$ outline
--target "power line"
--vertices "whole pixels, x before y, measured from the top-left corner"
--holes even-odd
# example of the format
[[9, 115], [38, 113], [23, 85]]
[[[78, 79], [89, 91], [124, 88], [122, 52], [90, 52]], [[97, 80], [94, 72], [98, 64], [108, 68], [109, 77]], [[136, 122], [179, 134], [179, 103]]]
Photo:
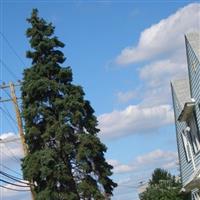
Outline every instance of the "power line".
[[10, 138], [6, 139], [3, 139], [3, 141], [0, 137], [0, 143], [10, 143], [15, 142], [20, 140], [20, 138], [16, 137], [14, 138], [8, 139]]
[[6, 186], [0, 185], [1, 188], [2, 186], [2, 188], [14, 191], [21, 192], [27, 192], [31, 190], [23, 190], [11, 188]]
[[0, 183], [1, 182], [15, 186], [20, 187], [26, 187], [24, 188], [29, 187], [31, 186], [26, 185], [21, 185], [10, 182], [2, 179], [0, 179]]
[[12, 98], [10, 94], [4, 89], [6, 88], [3, 88], [3, 90], [8, 96], [12, 101]]
[[4, 175], [8, 178], [10, 178], [16, 181], [19, 181], [26, 184], [28, 183], [22, 181], [25, 181], [17, 177], [2, 171], [0, 171], [0, 174]]
[[9, 174], [2, 171], [0, 171], [0, 175], [1, 174], [6, 177], [13, 180], [23, 184], [30, 185], [29, 183], [25, 182], [25, 180], [19, 179], [19, 178]]
[[10, 157], [7, 153], [6, 154], [4, 150], [4, 152], [5, 154], [14, 160], [21, 164], [21, 163], [20, 159], [15, 156], [15, 155], [9, 147], [4, 144], [6, 143], [2, 143], [7, 149], [10, 153], [11, 154], [13, 155], [11, 156]]
[[[12, 156], [8, 154], [7, 153], [5, 150], [4, 154], [6, 154], [11, 160], [12, 158], [12, 161], [16, 162], [16, 161], [21, 164], [19, 160], [13, 156]], [[5, 145], [4, 142], [3, 144]]]
[[3, 67], [17, 80], [19, 79], [12, 71], [11, 69], [10, 71], [10, 69], [1, 58], [0, 61], [1, 62]]
[[[16, 124], [16, 120], [14, 120], [14, 119], [11, 115], [7, 108], [5, 107], [3, 108], [5, 108], [7, 112], [10, 117], [11, 119], [12, 117], [12, 121]], [[3, 90], [8, 96], [12, 101], [12, 98], [10, 94], [3, 88]], [[4, 104], [3, 103], [3, 105], [4, 105]]]
[[14, 179], [15, 181], [19, 181], [28, 185], [30, 184], [25, 181], [27, 180], [22, 180], [22, 179], [7, 173], [0, 170], [0, 174], [7, 176], [6, 177]]
[[16, 173], [14, 174], [18, 175], [22, 177], [22, 174], [21, 174], [10, 168], [0, 163], [0, 165], [11, 172]]
[[6, 37], [1, 31], [0, 33], [2, 36], [2, 37], [6, 42], [10, 48], [13, 52], [23, 65], [24, 67], [25, 65], [25, 63], [24, 62], [15, 50], [14, 48]]
[[140, 187], [138, 186], [134, 186], [121, 184], [119, 185], [118, 186], [118, 187], [122, 187], [134, 189], [138, 189]]
[[[16, 131], [16, 122], [17, 123], [15, 119], [14, 119], [5, 105], [3, 104], [4, 109], [0, 107], [1, 110], [11, 119], [15, 126], [15, 128], [12, 130], [15, 130], [17, 133], [18, 131]], [[11, 100], [13, 100], [11, 96], [7, 91], [8, 90], [4, 90], [7, 88], [2, 87], [2, 89]], [[11, 124], [12, 128], [13, 128], [13, 127]]]
[[[9, 112], [6, 107], [3, 108], [5, 108], [4, 110], [1, 106], [0, 109], [7, 115], [5, 115], [9, 122], [11, 120], [15, 125], [16, 122]], [[16, 131], [17, 129], [18, 128], [14, 127], [14, 125], [10, 123], [10, 124], [12, 128], [12, 129]]]
[[[16, 123], [16, 120], [14, 119], [6, 107], [4, 106], [4, 109], [2, 107], [0, 107], [1, 110], [13, 121], [13, 123]], [[4, 104], [3, 104], [4, 105]]]
[[[16, 85], [12, 82], [10, 82], [9, 86], [8, 86], [5, 85], [0, 88], [5, 88], [9, 87], [10, 89], [12, 99], [15, 109], [17, 121], [19, 133], [21, 141], [23, 146], [24, 154], [27, 155], [28, 153], [28, 147], [26, 146], [24, 133], [22, 125], [22, 121], [19, 108], [18, 105], [17, 99], [15, 91], [15, 87]], [[34, 200], [35, 198], [34, 192], [34, 188], [32, 184], [28, 186], [30, 186], [30, 187], [32, 198]], [[10, 99], [8, 100], [1, 100], [1, 102], [7, 101], [11, 100]], [[32, 182], [31, 180], [30, 182]]]

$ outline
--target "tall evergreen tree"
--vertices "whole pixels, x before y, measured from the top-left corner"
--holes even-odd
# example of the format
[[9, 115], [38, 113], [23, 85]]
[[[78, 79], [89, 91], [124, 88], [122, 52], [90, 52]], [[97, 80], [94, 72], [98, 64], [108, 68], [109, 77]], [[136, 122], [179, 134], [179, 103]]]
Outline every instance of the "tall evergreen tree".
[[27, 21], [32, 25], [27, 30], [26, 34], [30, 41], [32, 51], [27, 51], [27, 57], [32, 59], [32, 66], [24, 71], [23, 83], [21, 88], [22, 92], [22, 113], [25, 124], [25, 138], [29, 153], [24, 159], [22, 166], [24, 178], [36, 184], [34, 188], [37, 200], [100, 200], [106, 199], [106, 196], [111, 196], [114, 189], [117, 185], [110, 179], [112, 166], [107, 163], [104, 157], [106, 149], [97, 136], [99, 130], [97, 127], [97, 120], [94, 114], [94, 110], [90, 105], [89, 101], [85, 100], [83, 89], [79, 86], [72, 84], [72, 71], [70, 67], [60, 67], [65, 60], [64, 54], [60, 50], [64, 45], [58, 38], [54, 36], [54, 28], [51, 23], [47, 23], [43, 18], [38, 17], [38, 13], [37, 9], [33, 9], [31, 16]]

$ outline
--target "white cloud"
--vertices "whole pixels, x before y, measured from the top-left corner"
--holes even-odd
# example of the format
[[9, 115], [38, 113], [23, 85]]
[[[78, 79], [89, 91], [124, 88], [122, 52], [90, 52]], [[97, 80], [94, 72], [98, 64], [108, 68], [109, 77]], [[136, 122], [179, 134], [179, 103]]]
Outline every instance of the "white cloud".
[[148, 82], [148, 87], [157, 87], [165, 85], [169, 83], [169, 78], [173, 78], [173, 77], [185, 75], [187, 69], [185, 59], [184, 60], [185, 54], [184, 54], [180, 57], [182, 58], [181, 62], [177, 61], [177, 59], [168, 59], [160, 60], [156, 61], [144, 66], [144, 67], [140, 69], [140, 78]]
[[[13, 170], [18, 173], [22, 175], [20, 163], [20, 159], [23, 157], [23, 153], [21, 143], [19, 137], [19, 136], [14, 133], [10, 132], [6, 133], [4, 133], [0, 135], [0, 166], [1, 170], [14, 176], [16, 176], [22, 179], [22, 177], [20, 177], [13, 172]], [[2, 188], [0, 188], [0, 197], [1, 199], [12, 200], [27, 200], [31, 199], [30, 192], [25, 191], [27, 192], [22, 191], [22, 192], [13, 191], [8, 189]], [[12, 185], [10, 184], [5, 184], [4, 186], [14, 189], [23, 189], [25, 188], [20, 188]], [[24, 189], [28, 189], [30, 188], [26, 188]], [[13, 182], [12, 179], [11, 182]]]
[[15, 133], [11, 132], [7, 132], [9, 133], [4, 133], [0, 135], [0, 140], [3, 140], [17, 138], [18, 137]]
[[[177, 161], [178, 157], [177, 152], [160, 150], [161, 149], [157, 149], [155, 150], [150, 152], [139, 156], [134, 159], [129, 163], [125, 164], [128, 168], [133, 170], [126, 171], [128, 170], [123, 170], [119, 171], [119, 165], [123, 166], [124, 164], [116, 160], [108, 160], [108, 162], [114, 166], [114, 170], [113, 171], [116, 176], [116, 173], [118, 178], [117, 178], [116, 182], [118, 183], [118, 186], [114, 192], [115, 193], [114, 197], [120, 197], [115, 199], [121, 199], [121, 195], [134, 190], [138, 192], [142, 192], [145, 187], [146, 187], [149, 180], [155, 168], [163, 168], [169, 171], [172, 171], [176, 174], [174, 175], [179, 174], [177, 170], [177, 165], [178, 167]], [[136, 192], [132, 194], [132, 198], [135, 193], [135, 198], [133, 199], [139, 199]], [[127, 199], [127, 198], [123, 196], [124, 198], [122, 199]]]
[[[141, 100], [138, 105], [131, 105], [126, 108], [127, 109], [114, 111], [110, 113], [106, 113], [98, 117], [100, 123], [100, 127], [102, 131], [102, 137], [107, 138], [111, 138], [122, 137], [126, 135], [150, 131], [152, 132], [173, 122], [173, 114], [171, 102], [170, 80], [181, 78], [187, 75], [187, 65], [184, 34], [195, 30], [199, 31], [200, 27], [200, 4], [194, 3], [186, 6], [180, 9], [175, 13], [142, 31], [136, 45], [132, 45], [122, 50], [120, 55], [115, 60], [116, 64], [123, 65], [134, 64], [140, 62], [143, 64], [138, 70], [140, 81], [140, 85], [135, 88], [140, 88], [138, 100]], [[113, 170], [115, 175], [120, 178], [118, 182], [119, 186], [115, 192], [120, 199], [128, 199], [125, 197], [119, 196], [125, 192], [124, 184], [132, 187], [139, 184], [139, 178], [147, 181], [155, 168], [162, 168], [174, 171], [178, 166], [177, 159], [178, 161], [177, 152], [156, 149], [156, 150], [137, 157], [128, 163], [124, 163], [117, 160], [112, 160], [108, 161], [114, 166]], [[129, 180], [123, 183], [124, 178], [129, 177]], [[164, 107], [167, 111], [162, 111]], [[125, 191], [129, 191], [127, 187]]]
[[181, 78], [187, 76], [187, 69], [186, 62], [187, 64], [185, 50], [184, 44], [183, 47], [180, 51], [175, 53], [174, 55], [170, 56], [166, 59], [161, 60], [157, 60], [150, 63], [139, 69], [139, 74], [140, 78], [143, 82], [143, 103], [150, 105], [149, 102], [152, 102], [151, 105], [155, 105], [168, 104], [171, 102], [171, 96], [170, 81], [172, 80]]
[[20, 161], [23, 157], [23, 152], [21, 146], [17, 144], [13, 145], [10, 145], [0, 144], [0, 151], [2, 155], [1, 158], [1, 162], [3, 163], [7, 163], [7, 164], [14, 161], [15, 162], [21, 163], [20, 162], [22, 161]]
[[170, 124], [173, 122], [173, 112], [170, 105], [163, 105], [151, 107], [145, 107], [138, 105], [131, 105], [126, 108], [126, 109], [119, 111], [115, 111], [101, 115], [98, 117], [99, 125], [101, 132], [99, 136], [105, 138], [115, 138], [131, 134], [136, 134], [142, 132], [152, 132], [158, 129], [162, 126]]
[[130, 172], [134, 170], [134, 167], [130, 165], [123, 164], [122, 165], [119, 161], [110, 159], [109, 161], [108, 159], [108, 163], [114, 167], [114, 173], [125, 173]]
[[178, 161], [174, 162], [176, 161], [172, 161], [168, 163], [167, 163], [162, 166], [162, 168], [167, 169], [177, 168], [178, 166]]
[[9, 132], [0, 135], [0, 145], [1, 161], [2, 163], [6, 163], [8, 165], [14, 162], [16, 162], [20, 163], [20, 159], [23, 158], [23, 152], [21, 143], [18, 135], [17, 135], [13, 133]]
[[183, 48], [183, 41], [184, 43], [183, 35], [188, 32], [194, 31], [195, 30], [199, 30], [200, 26], [200, 21], [199, 23], [200, 15], [200, 4], [194, 3], [180, 9], [174, 14], [173, 14], [167, 18], [162, 20], [158, 23], [153, 25], [149, 28], [145, 29], [141, 34], [137, 46], [129, 47], [123, 49], [120, 55], [116, 59], [117, 64], [128, 64], [146, 60], [154, 58], [160, 55], [167, 54], [172, 54], [179, 49]]
[[176, 163], [177, 157], [177, 153], [175, 152], [167, 151], [163, 151], [159, 149], [154, 151], [153, 151], [141, 156], [139, 156], [136, 158], [136, 162], [140, 165], [152, 164], [159, 163], [162, 165], [160, 166], [167, 166], [166, 164], [172, 163], [171, 162], [172, 160], [175, 164]]
[[177, 152], [168, 151], [164, 151], [159, 149], [157, 149], [153, 151], [140, 156], [137, 156], [131, 163], [127, 164], [123, 164], [116, 160], [110, 159], [112, 160], [108, 160], [108, 163], [112, 165], [114, 167], [113, 171], [115, 174], [122, 173], [134, 172], [138, 172], [142, 174], [145, 170], [153, 171], [156, 168], [173, 169], [177, 167], [177, 161], [178, 157]]
[[119, 103], [126, 103], [131, 100], [136, 96], [136, 92], [134, 91], [129, 91], [125, 92], [118, 92], [117, 95], [117, 99]]
[[[140, 132], [153, 131], [157, 130], [158, 128], [169, 124], [173, 122], [173, 113], [171, 103], [170, 80], [181, 77], [187, 73], [184, 38], [184, 34], [200, 27], [199, 18], [200, 20], [200, 4], [194, 3], [186, 6], [180, 9], [175, 13], [148, 28], [141, 33], [138, 44], [137, 46], [131, 47], [124, 49], [117, 59], [118, 64], [126, 64], [133, 63], [150, 59], [157, 58], [139, 69], [139, 75], [142, 82], [140, 93], [140, 103], [137, 105], [129, 105], [126, 109], [103, 114], [98, 118], [99, 122], [99, 126], [102, 132], [102, 137], [111, 138], [123, 136]], [[133, 91], [125, 93], [120, 92], [117, 96], [119, 102], [127, 102], [136, 96], [137, 91]]]

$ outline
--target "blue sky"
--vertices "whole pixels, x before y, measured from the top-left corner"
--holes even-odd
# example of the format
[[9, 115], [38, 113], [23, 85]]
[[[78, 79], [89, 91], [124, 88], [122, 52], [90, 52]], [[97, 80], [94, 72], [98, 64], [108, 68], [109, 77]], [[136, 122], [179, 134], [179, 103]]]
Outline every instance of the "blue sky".
[[[199, 19], [200, 5], [192, 1], [60, 1], [9, 1], [0, 0], [0, 30], [7, 40], [0, 34], [0, 57], [4, 64], [0, 63], [0, 81], [15, 81], [22, 78], [23, 69], [30, 66], [30, 61], [25, 58], [25, 51], [30, 48], [25, 33], [28, 25], [25, 19], [30, 16], [32, 8], [38, 8], [41, 16], [55, 25], [56, 29], [55, 33], [66, 45], [63, 51], [67, 59], [64, 66], [71, 66], [73, 70], [74, 83], [82, 85], [86, 94], [85, 98], [89, 100], [96, 112], [101, 130], [99, 136], [108, 148], [106, 158], [114, 167], [114, 180], [120, 185], [114, 192], [113, 200], [138, 200], [138, 188], [140, 180], [146, 182], [155, 167], [164, 167], [174, 173], [178, 173], [177, 166], [177, 151], [170, 90], [170, 80], [185, 76], [187, 72], [184, 42], [184, 33], [199, 30]], [[16, 127], [12, 127], [1, 111], [1, 132], [4, 137], [13, 135], [7, 132], [16, 132]], [[27, 199], [27, 194], [12, 193], [1, 190], [1, 196], [6, 199], [18, 200]], [[19, 170], [19, 166], [3, 156], [1, 161]], [[7, 103], [4, 106], [14, 115], [11, 104]], [[21, 156], [20, 151], [15, 150], [16, 156]], [[7, 94], [0, 92], [1, 96], [5, 98]], [[12, 70], [12, 75], [5, 66]], [[1, 147], [3, 155], [5, 150]], [[10, 149], [15, 148], [11, 144]]]

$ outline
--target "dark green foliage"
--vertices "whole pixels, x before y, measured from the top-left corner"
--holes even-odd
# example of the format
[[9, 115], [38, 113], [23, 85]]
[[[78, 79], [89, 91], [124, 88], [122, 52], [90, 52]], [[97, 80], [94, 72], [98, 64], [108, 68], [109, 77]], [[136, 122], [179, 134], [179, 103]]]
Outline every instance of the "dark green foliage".
[[93, 199], [98, 200], [105, 199], [104, 194], [111, 196], [113, 190], [116, 185], [110, 178], [112, 167], [105, 160], [104, 155], [106, 148], [101, 142], [97, 136], [98, 131], [96, 118], [94, 112], [88, 101], [84, 100], [84, 93], [81, 87], [72, 84], [72, 71], [70, 67], [63, 67], [59, 66], [66, 60], [63, 54], [58, 48], [65, 46], [58, 38], [53, 36], [54, 28], [51, 23], [47, 23], [45, 20], [38, 17], [38, 11], [34, 9], [31, 16], [28, 20], [31, 26], [26, 33], [30, 39], [30, 43], [32, 50], [27, 52], [27, 57], [32, 59], [32, 66], [24, 71], [24, 78], [22, 86], [22, 100], [23, 116], [25, 124], [25, 133], [26, 141], [29, 151], [28, 155], [24, 158], [22, 167], [25, 179], [35, 182], [36, 200], [77, 200], [82, 199], [89, 200]]
[[150, 180], [148, 184], [148, 186], [144, 192], [140, 194], [140, 200], [184, 200], [185, 197], [181, 194], [180, 193], [181, 188], [181, 184], [179, 180], [177, 180], [175, 176], [173, 176], [168, 172], [162, 169], [158, 169], [160, 168], [156, 169], [155, 169]]
[[152, 175], [152, 177], [150, 181], [149, 180], [150, 185], [155, 185], [160, 183], [160, 181], [164, 180], [168, 181], [168, 180], [172, 182], [173, 185], [179, 185], [176, 180], [176, 177], [171, 175], [169, 172], [163, 169], [158, 168], [156, 169], [155, 169]]

